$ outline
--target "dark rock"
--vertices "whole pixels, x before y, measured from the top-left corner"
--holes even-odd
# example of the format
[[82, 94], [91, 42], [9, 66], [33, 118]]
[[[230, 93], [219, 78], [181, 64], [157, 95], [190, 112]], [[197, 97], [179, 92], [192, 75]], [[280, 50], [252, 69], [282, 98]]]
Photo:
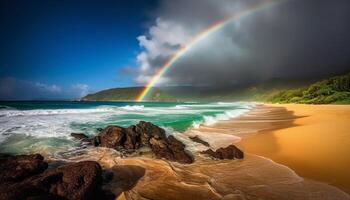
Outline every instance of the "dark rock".
[[136, 126], [131, 126], [126, 129], [126, 139], [123, 145], [124, 148], [128, 150], [133, 149], [138, 149], [141, 145], [141, 136], [140, 132], [136, 131]]
[[90, 138], [88, 136], [82, 133], [71, 133], [71, 136], [76, 139], [81, 140], [87, 140]]
[[172, 152], [172, 153], [174, 156], [174, 160], [179, 162], [182, 163], [191, 163], [194, 161], [192, 156], [189, 155], [185, 150], [185, 145], [174, 137], [175, 136], [170, 135], [168, 138], [168, 147]]
[[98, 145], [102, 147], [115, 148], [123, 145], [126, 139], [126, 132], [125, 128], [117, 126], [109, 126], [103, 130], [98, 136]]
[[43, 156], [39, 154], [35, 154], [33, 155], [26, 155], [8, 156], [0, 160], [0, 183], [20, 181], [26, 178], [40, 173], [47, 169], [48, 165], [44, 160]]
[[222, 159], [243, 159], [244, 157], [244, 153], [239, 149], [235, 146], [234, 145], [230, 145], [224, 148], [220, 148], [218, 149], [214, 152], [213, 150], [209, 149], [205, 151], [201, 152], [201, 153], [210, 155], [211, 156], [215, 158]]
[[142, 145], [148, 146], [151, 138], [160, 139], [166, 139], [166, 137], [165, 130], [149, 122], [140, 121], [136, 126], [135, 129], [135, 131], [141, 134], [141, 141]]
[[98, 146], [101, 144], [100, 140], [100, 136], [95, 136], [92, 141], [92, 144], [97, 147]]
[[145, 122], [141, 121], [139, 124], [131, 126], [127, 128], [116, 126], [109, 126], [97, 135], [94, 140], [94, 144], [97, 146], [113, 148], [117, 148], [122, 147], [126, 149], [137, 149], [142, 146], [149, 146], [149, 141], [151, 138], [162, 139], [166, 139], [165, 131], [161, 128], [149, 122]]
[[164, 158], [172, 161], [176, 161], [182, 163], [192, 163], [193, 159], [185, 150], [185, 145], [179, 141], [173, 136], [166, 137], [165, 130], [149, 122], [140, 121], [136, 126], [134, 131], [138, 132], [141, 136], [141, 144], [151, 147], [152, 151], [156, 156], [158, 158]]
[[189, 137], [192, 141], [202, 144], [205, 146], [209, 147], [210, 146], [209, 143], [203, 140], [196, 135], [197, 136], [191, 137]]
[[185, 145], [181, 142], [177, 140], [174, 136], [169, 136], [167, 139], [163, 140], [164, 139], [159, 139], [151, 138], [150, 141], [150, 145], [153, 152], [156, 156], [158, 158], [164, 158], [172, 161], [176, 161], [182, 163], [186, 163], [188, 164], [193, 162], [193, 158], [185, 151]]
[[134, 125], [127, 128], [124, 128], [116, 126], [109, 126], [94, 138], [93, 142], [95, 146], [107, 147], [116, 149], [129, 153], [143, 146], [150, 147], [153, 153], [159, 158], [164, 158], [172, 161], [176, 161], [182, 163], [192, 163], [193, 159], [185, 150], [185, 145], [172, 136], [166, 137], [165, 130], [149, 122], [140, 121], [137, 125]]
[[94, 161], [85, 161], [67, 165], [55, 169], [49, 170], [39, 175], [34, 176], [25, 180], [24, 181], [7, 186], [0, 187], [1, 197], [0, 199], [73, 199], [95, 199], [99, 198], [104, 199], [104, 194], [101, 189], [102, 179], [102, 170], [99, 164]]

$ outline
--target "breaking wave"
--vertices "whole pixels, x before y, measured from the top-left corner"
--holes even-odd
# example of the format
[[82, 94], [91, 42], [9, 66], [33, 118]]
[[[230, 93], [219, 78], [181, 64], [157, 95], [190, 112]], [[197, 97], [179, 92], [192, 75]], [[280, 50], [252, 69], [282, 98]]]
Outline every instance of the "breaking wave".
[[24, 109], [6, 106], [2, 106], [0, 110], [0, 151], [4, 152], [28, 151], [28, 148], [35, 148], [46, 149], [45, 146], [56, 147], [52, 149], [59, 149], [60, 144], [70, 145], [72, 140], [70, 133], [75, 132], [84, 133], [92, 136], [97, 133], [97, 128], [103, 128], [111, 124], [127, 127], [140, 121], [149, 121], [164, 128], [168, 134], [178, 133], [192, 127], [198, 127], [202, 124], [207, 125], [212, 125], [221, 120], [228, 120], [238, 116], [251, 109], [252, 104], [244, 103], [234, 103], [180, 104], [181, 103], [167, 104], [155, 103], [142, 105], [136, 104], [116, 103], [112, 105], [91, 103], [90, 107], [83, 106], [79, 107], [50, 108], [50, 106], [44, 105], [45, 109]]

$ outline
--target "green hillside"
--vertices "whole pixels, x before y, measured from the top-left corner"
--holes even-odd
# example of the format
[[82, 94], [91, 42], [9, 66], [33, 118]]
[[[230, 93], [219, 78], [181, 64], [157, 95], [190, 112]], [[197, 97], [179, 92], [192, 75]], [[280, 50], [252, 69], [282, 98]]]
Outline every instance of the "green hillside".
[[[332, 103], [345, 104], [350, 103], [350, 73], [318, 81], [313, 80], [271, 79], [265, 82], [252, 86], [248, 86], [242, 89], [223, 89], [203, 87], [184, 86], [172, 87], [167, 87], [153, 88], [145, 100], [148, 101], [161, 101], [165, 102], [186, 101], [248, 101], [255, 101], [277, 103], [294, 103], [317, 104], [327, 104]], [[81, 99], [85, 101], [135, 101], [144, 88], [142, 87], [132, 87], [128, 88], [119, 88], [104, 90], [93, 94], [89, 94]]]
[[350, 104], [350, 72], [348, 74], [337, 76], [314, 83], [306, 87], [302, 87], [294, 89], [286, 90], [279, 92], [275, 94], [271, 94], [264, 97], [263, 100], [274, 103], [293, 103], [316, 104], [328, 104], [332, 103], [339, 104]]
[[[89, 94], [81, 99], [84, 101], [135, 101], [140, 93], [143, 91], [144, 87], [131, 87], [129, 88], [117, 88], [100, 91], [96, 93], [92, 94]], [[145, 100], [150, 101], [176, 101], [176, 99], [168, 94], [162, 91], [157, 88], [153, 88], [150, 93]]]

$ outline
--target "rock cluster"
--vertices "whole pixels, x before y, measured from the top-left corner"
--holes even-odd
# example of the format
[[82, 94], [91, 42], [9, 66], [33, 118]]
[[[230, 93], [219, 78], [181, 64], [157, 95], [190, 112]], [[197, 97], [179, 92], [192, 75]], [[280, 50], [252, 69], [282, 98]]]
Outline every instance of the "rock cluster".
[[157, 158], [163, 158], [167, 159], [171, 161], [176, 161], [182, 163], [192, 163], [194, 158], [185, 151], [185, 145], [174, 137], [172, 136], [166, 136], [164, 129], [161, 128], [149, 122], [140, 121], [137, 125], [133, 125], [127, 128], [116, 126], [109, 126], [101, 131], [93, 140], [94, 145], [96, 146], [128, 150], [135, 150], [143, 146], [150, 147], [152, 151]]
[[47, 170], [48, 165], [42, 156], [38, 154], [34, 155], [29, 155], [9, 156], [0, 160], [0, 194], [1, 192], [0, 199], [6, 200], [19, 199], [66, 199], [70, 200], [89, 199], [95, 199], [99, 198], [106, 199], [113, 197], [109, 196], [104, 193], [101, 188], [102, 182], [102, 171], [101, 167], [97, 162], [91, 161], [86, 161], [70, 164], [53, 169]]
[[204, 154], [207, 154], [215, 158], [220, 159], [242, 159], [244, 158], [244, 154], [240, 149], [233, 145], [230, 145], [224, 148], [220, 148], [215, 151], [214, 151], [211, 149], [209, 149], [200, 153]]
[[[104, 129], [99, 129], [100, 133], [92, 139], [83, 134], [71, 133], [72, 137], [95, 145], [95, 146], [111, 148], [128, 152], [132, 152], [142, 147], [149, 147], [157, 158], [163, 158], [181, 163], [192, 163], [194, 160], [192, 156], [185, 150], [185, 145], [173, 136], [166, 136], [164, 129], [161, 128], [149, 122], [140, 121], [138, 124], [130, 126], [127, 128], [116, 126], [109, 126]], [[243, 159], [244, 153], [234, 145], [230, 145], [224, 148], [220, 148], [215, 151], [211, 149], [201, 152], [203, 154], [207, 154], [216, 159]], [[193, 137], [189, 137], [192, 141], [203, 144], [205, 146], [210, 147], [209, 143], [203, 140], [198, 135]]]

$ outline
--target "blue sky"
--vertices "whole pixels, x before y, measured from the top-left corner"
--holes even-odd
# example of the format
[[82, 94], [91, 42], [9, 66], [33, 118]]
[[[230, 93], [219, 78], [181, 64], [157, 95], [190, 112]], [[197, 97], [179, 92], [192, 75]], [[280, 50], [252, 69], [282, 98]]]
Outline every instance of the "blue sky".
[[[264, 0], [102, 0], [0, 0], [0, 100], [65, 99], [78, 98], [92, 92], [110, 88], [146, 85], [158, 69], [182, 46], [185, 46], [196, 35], [218, 21], [261, 4]], [[213, 86], [226, 89], [251, 86], [276, 78], [299, 79], [312, 79], [350, 72], [350, 39], [349, 34], [350, 0], [316, 0], [299, 1], [282, 1], [233, 21], [211, 34], [176, 61], [156, 85], [174, 85]]]
[[[135, 57], [140, 48], [136, 38], [145, 31], [145, 23], [151, 18], [150, 11], [155, 7], [157, 2], [150, 0], [141, 1], [135, 0], [121, 1], [85, 1], [73, 0], [69, 1], [19, 0], [2, 0], [0, 4], [0, 76], [2, 88], [8, 87], [9, 83], [16, 84], [13, 88], [26, 88], [17, 85], [19, 84], [44, 85], [49, 88], [57, 86], [61, 90], [51, 96], [66, 98], [74, 95], [72, 90], [79, 85], [87, 85], [89, 91], [96, 91], [107, 88], [130, 86], [134, 84], [133, 79], [122, 73], [121, 68], [135, 65]], [[21, 98], [17, 94], [2, 94], [4, 99], [6, 95]], [[38, 98], [45, 98], [39, 94]]]

